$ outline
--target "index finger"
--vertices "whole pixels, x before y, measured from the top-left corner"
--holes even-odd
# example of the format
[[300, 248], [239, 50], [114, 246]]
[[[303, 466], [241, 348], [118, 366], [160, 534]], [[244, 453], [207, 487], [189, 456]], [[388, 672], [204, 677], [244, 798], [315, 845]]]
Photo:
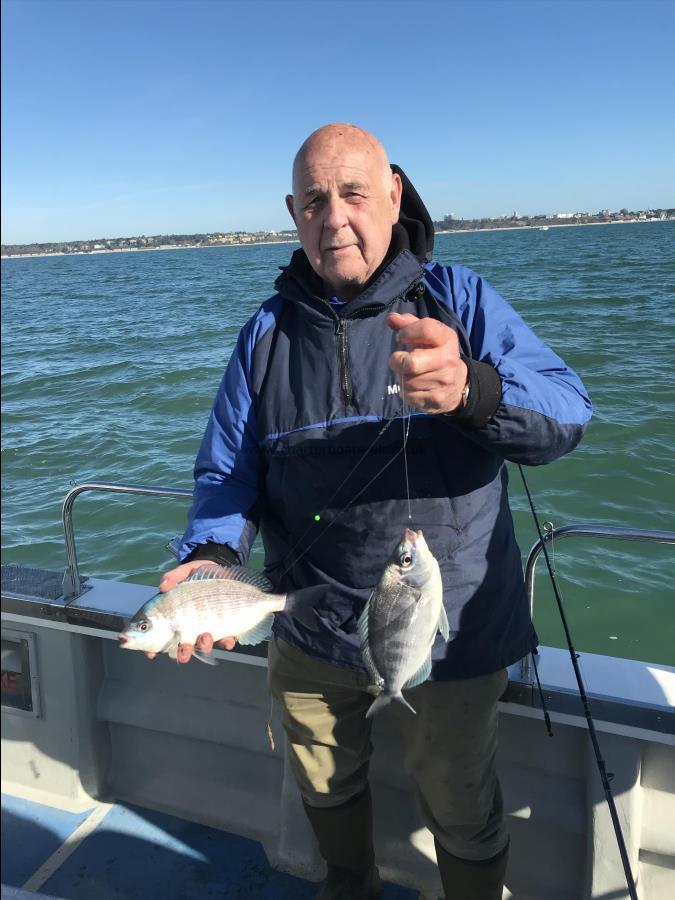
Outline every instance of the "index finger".
[[198, 560], [184, 563], [165, 572], [160, 582], [159, 587], [160, 592], [167, 592], [183, 581], [194, 571], [199, 568], [210, 565], [218, 565], [214, 562], [209, 560]]
[[409, 314], [401, 314], [393, 313], [388, 316], [387, 323], [397, 332], [398, 342], [405, 345], [410, 349], [439, 347], [451, 340], [449, 333], [454, 334], [453, 330], [438, 320], [428, 317], [420, 319]]

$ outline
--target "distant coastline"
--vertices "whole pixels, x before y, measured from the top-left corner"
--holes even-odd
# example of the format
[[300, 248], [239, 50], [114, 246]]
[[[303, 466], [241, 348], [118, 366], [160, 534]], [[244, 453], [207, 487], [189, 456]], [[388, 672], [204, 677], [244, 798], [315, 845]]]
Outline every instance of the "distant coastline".
[[111, 254], [143, 252], [157, 252], [173, 250], [200, 249], [210, 249], [228, 247], [237, 247], [260, 246], [271, 244], [299, 243], [298, 239], [256, 241], [236, 242], [218, 244], [171, 244], [147, 247], [132, 247], [60, 252], [44, 252], [1, 255], [0, 259], [36, 258], [42, 257], [89, 256], [103, 254]]
[[[217, 247], [233, 247], [260, 246], [268, 244], [280, 244], [299, 243], [297, 237], [281, 237], [277, 238], [266, 238], [262, 240], [234, 240], [193, 243], [185, 242], [173, 244], [156, 244], [149, 246], [97, 247], [89, 249], [58, 251], [47, 251], [4, 253], [0, 255], [0, 259], [34, 258], [73, 256], [77, 255], [86, 256], [111, 253], [146, 252], [191, 249], [211, 249]], [[485, 225], [476, 226], [464, 225], [458, 228], [436, 227], [435, 234], [456, 234], [480, 232], [532, 230], [546, 231], [555, 228], [583, 227], [590, 225], [608, 225], [663, 222], [675, 220], [675, 215], [648, 218], [644, 216], [628, 217], [597, 221], [564, 221], [558, 222], [550, 220], [541, 223]], [[77, 243], [93, 243], [91, 242], [73, 242]]]
[[555, 228], [561, 228], [611, 225], [634, 224], [638, 223], [643, 224], [671, 221], [675, 220], [672, 218], [658, 219], [654, 218], [650, 219], [637, 219], [631, 219], [591, 222], [569, 222], [557, 224], [534, 225], [495, 226], [491, 227], [450, 229], [438, 230], [434, 234], [463, 233], [501, 231], [547, 230]]

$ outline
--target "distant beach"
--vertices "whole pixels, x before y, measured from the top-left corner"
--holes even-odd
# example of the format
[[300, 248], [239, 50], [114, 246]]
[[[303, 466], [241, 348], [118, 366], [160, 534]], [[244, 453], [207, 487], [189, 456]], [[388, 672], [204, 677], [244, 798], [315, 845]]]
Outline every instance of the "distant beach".
[[480, 232], [505, 231], [548, 230], [554, 228], [583, 227], [594, 226], [653, 223], [672, 220], [666, 219], [639, 219], [616, 220], [607, 222], [586, 222], [582, 223], [568, 222], [558, 224], [542, 225], [500, 226], [480, 228], [462, 229], [455, 229], [436, 231], [435, 234], [458, 234]]
[[[36, 258], [45, 257], [80, 256], [91, 256], [101, 254], [193, 249], [208, 249], [228, 247], [262, 246], [269, 244], [299, 244], [299, 240], [287, 240], [250, 241], [215, 244], [170, 244], [151, 247], [137, 247], [102, 249], [82, 251], [43, 253], [33, 253], [2, 255], [0, 259]], [[636, 219], [615, 220], [608, 222], [587, 222], [583, 223], [569, 222], [546, 225], [527, 225], [499, 226], [480, 228], [453, 229], [437, 231], [434, 234], [462, 234], [482, 232], [541, 230], [547, 230], [555, 228], [583, 227], [601, 225], [645, 224], [672, 220], [668, 219]]]
[[217, 244], [193, 244], [163, 245], [151, 247], [137, 247], [102, 249], [87, 251], [81, 251], [45, 253], [33, 253], [2, 255], [1, 259], [33, 258], [44, 257], [81, 256], [91, 256], [101, 254], [139, 252], [149, 252], [171, 250], [198, 249], [209, 249], [227, 247], [236, 247], [259, 246], [290, 243], [299, 243], [299, 240], [285, 240], [273, 241], [244, 242], [236, 242]]

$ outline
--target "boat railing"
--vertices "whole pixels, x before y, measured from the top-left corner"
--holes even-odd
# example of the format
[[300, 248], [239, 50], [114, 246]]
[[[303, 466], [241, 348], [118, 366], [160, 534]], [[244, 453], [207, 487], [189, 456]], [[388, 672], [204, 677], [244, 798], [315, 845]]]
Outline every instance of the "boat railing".
[[67, 562], [67, 568], [64, 576], [63, 589], [66, 601], [75, 599], [82, 593], [83, 584], [79, 569], [75, 541], [73, 523], [73, 506], [78, 496], [85, 492], [97, 492], [151, 496], [192, 498], [192, 491], [187, 489], [159, 487], [95, 481], [81, 483], [73, 486], [64, 499], [62, 511], [62, 516]]
[[[589, 537], [613, 540], [635, 541], [668, 544], [675, 544], [675, 532], [656, 530], [619, 527], [591, 524], [565, 525], [556, 528], [550, 523], [545, 523], [545, 531], [541, 540], [537, 540], [530, 550], [525, 569], [525, 581], [531, 616], [534, 617], [534, 586], [537, 562], [545, 546], [562, 538], [577, 537]], [[521, 670], [524, 679], [529, 679], [531, 666], [530, 655], [522, 659]]]
[[[83, 592], [83, 584], [79, 569], [73, 527], [73, 506], [78, 496], [85, 492], [99, 492], [164, 497], [190, 498], [193, 491], [185, 489], [148, 486], [107, 482], [91, 481], [74, 485], [64, 499], [62, 515], [67, 561], [67, 568], [64, 578], [64, 596], [67, 602], [76, 598]], [[675, 532], [589, 524], [565, 525], [556, 528], [550, 523], [546, 523], [542, 541], [537, 540], [530, 550], [525, 568], [525, 581], [531, 616], [534, 616], [534, 587], [537, 562], [546, 545], [563, 538], [576, 537], [588, 537], [615, 540], [648, 542], [666, 544], [675, 544]], [[521, 671], [523, 679], [529, 680], [531, 675], [531, 661], [529, 655], [522, 660]]]

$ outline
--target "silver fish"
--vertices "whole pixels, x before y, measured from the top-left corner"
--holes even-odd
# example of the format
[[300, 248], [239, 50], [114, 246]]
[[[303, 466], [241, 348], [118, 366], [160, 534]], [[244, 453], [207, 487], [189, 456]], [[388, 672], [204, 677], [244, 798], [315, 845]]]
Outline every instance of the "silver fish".
[[367, 712], [367, 718], [394, 700], [416, 713], [401, 693], [402, 689], [412, 687], [425, 681], [431, 672], [431, 647], [439, 630], [447, 641], [450, 634], [447, 616], [442, 602], [443, 594], [442, 581], [438, 563], [428, 547], [421, 531], [406, 529], [359, 619], [358, 625], [363, 660], [372, 682], [383, 689]]
[[[169, 591], [157, 594], [145, 603], [118, 637], [122, 648], [157, 653], [164, 652], [175, 660], [179, 644], [188, 643], [194, 645], [199, 634], [209, 633], [216, 639], [233, 635], [240, 644], [257, 645], [271, 636], [274, 613], [286, 609], [316, 630], [316, 621], [313, 617], [312, 604], [325, 594], [326, 586], [306, 588], [286, 594], [272, 594], [273, 586], [264, 575], [241, 566], [222, 567], [210, 565], [201, 567]], [[193, 655], [210, 665], [217, 662], [207, 655], [193, 650]]]

